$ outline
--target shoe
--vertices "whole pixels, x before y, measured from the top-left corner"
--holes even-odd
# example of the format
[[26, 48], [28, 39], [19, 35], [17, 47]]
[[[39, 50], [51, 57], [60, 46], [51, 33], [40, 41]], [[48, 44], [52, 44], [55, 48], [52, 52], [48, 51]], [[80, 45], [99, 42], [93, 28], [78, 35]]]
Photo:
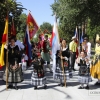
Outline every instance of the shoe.
[[95, 85], [100, 85], [100, 83], [96, 82]]
[[85, 88], [85, 89], [89, 89], [89, 88], [88, 84]]
[[16, 90], [18, 90], [18, 87], [16, 86], [13, 88]]
[[47, 87], [47, 85], [45, 85], [44, 88], [45, 90]]
[[13, 87], [13, 85], [8, 85], [10, 86], [6, 87], [12, 89]]
[[76, 71], [74, 68], [73, 71]]
[[83, 89], [85, 88], [81, 86], [77, 89]]
[[35, 86], [34, 89], [35, 91], [37, 88], [37, 86]]
[[51, 70], [50, 73], [53, 73]]
[[63, 87], [63, 83], [60, 83], [59, 86]]

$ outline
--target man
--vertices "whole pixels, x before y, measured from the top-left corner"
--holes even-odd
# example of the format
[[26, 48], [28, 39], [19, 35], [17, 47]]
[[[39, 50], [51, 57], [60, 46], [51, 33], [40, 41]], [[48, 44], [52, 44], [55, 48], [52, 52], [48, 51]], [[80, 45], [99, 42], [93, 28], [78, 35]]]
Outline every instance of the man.
[[70, 42], [69, 47], [70, 53], [70, 57], [71, 58], [70, 61], [71, 59], [70, 64], [71, 69], [75, 70], [74, 67], [76, 56], [77, 45], [76, 41], [76, 37], [74, 35], [72, 38], [72, 42]]
[[48, 39], [48, 35], [45, 35], [45, 40], [43, 42], [43, 52], [41, 53], [43, 60], [47, 62], [47, 66], [49, 67], [51, 74], [52, 72], [50, 64], [50, 50], [49, 52], [50, 48], [50, 44]]

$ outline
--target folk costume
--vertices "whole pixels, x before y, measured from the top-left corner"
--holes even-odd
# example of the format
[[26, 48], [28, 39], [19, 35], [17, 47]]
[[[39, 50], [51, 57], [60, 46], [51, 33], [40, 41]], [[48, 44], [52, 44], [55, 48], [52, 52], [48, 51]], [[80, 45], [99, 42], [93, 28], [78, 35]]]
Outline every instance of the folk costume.
[[94, 59], [91, 64], [91, 68], [90, 73], [91, 71], [91, 75], [93, 78], [97, 78], [98, 79], [98, 83], [97, 81], [96, 85], [100, 85], [100, 44], [98, 43], [96, 43], [95, 52]]
[[31, 78], [31, 82], [34, 87], [34, 89], [37, 89], [38, 86], [44, 85], [44, 88], [46, 88], [46, 79], [43, 68], [44, 63], [45, 63], [43, 59], [39, 59], [35, 58], [32, 64], [33, 68], [33, 72]]
[[[60, 86], [63, 86], [63, 83], [62, 82], [64, 80], [64, 77], [66, 78], [66, 80], [69, 79], [69, 72], [68, 72], [69, 66], [70, 64], [69, 63], [70, 52], [69, 52], [69, 48], [68, 47], [64, 48], [61, 50], [61, 54], [60, 54], [60, 51], [57, 51], [57, 54], [56, 54], [56, 65], [58, 66], [56, 67], [56, 72], [55, 72], [55, 79], [60, 79]], [[64, 57], [64, 59], [62, 59], [62, 62], [60, 57], [62, 55], [62, 57]], [[64, 74], [63, 74], [63, 68], [62, 67], [64, 67]], [[62, 63], [63, 63], [63, 66], [62, 66]], [[65, 75], [65, 76], [64, 76]]]
[[[17, 89], [17, 83], [24, 81], [23, 80], [23, 75], [21, 67], [21, 65], [19, 65], [21, 57], [20, 59], [21, 56], [20, 55], [19, 47], [17, 45], [13, 46], [9, 45], [8, 48], [8, 63], [9, 61], [8, 70], [8, 83], [9, 83], [11, 84], [7, 87], [9, 88], [13, 88], [12, 82], [13, 83], [15, 83], [15, 89]], [[6, 81], [6, 71], [3, 77], [3, 80]]]
[[43, 51], [41, 53], [42, 59], [47, 62], [47, 66], [50, 70], [50, 72], [52, 72], [50, 64], [50, 51], [49, 53], [50, 48], [50, 44], [48, 40], [44, 40], [43, 45]]
[[89, 62], [86, 62], [86, 59], [89, 59], [85, 57], [84, 58], [80, 58], [80, 60], [78, 57], [79, 63], [78, 61], [78, 66], [80, 66], [79, 69], [79, 76], [78, 81], [80, 82], [81, 86], [80, 85], [79, 89], [83, 89], [84, 87], [84, 84], [86, 84], [88, 85], [84, 88], [88, 89], [89, 89], [89, 82], [93, 81], [92, 80], [91, 76], [90, 75], [90, 66]]
[[82, 51], [86, 52], [88, 58], [90, 59], [91, 55], [91, 44], [88, 40], [88, 37], [86, 36], [85, 35], [83, 39], [84, 41], [82, 44]]

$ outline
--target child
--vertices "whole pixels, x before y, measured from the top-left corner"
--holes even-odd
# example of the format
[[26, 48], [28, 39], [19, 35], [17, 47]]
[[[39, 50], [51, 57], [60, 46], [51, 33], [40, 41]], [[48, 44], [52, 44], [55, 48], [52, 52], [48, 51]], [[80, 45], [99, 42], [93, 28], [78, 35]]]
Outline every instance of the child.
[[[90, 68], [89, 69], [90, 65], [88, 58], [86, 56], [85, 52], [81, 52], [80, 57], [81, 58], [77, 58], [76, 62], [78, 65], [79, 67], [80, 65], [79, 70], [79, 81], [81, 85], [79, 88], [80, 89], [85, 89], [83, 88], [88, 89], [89, 89], [89, 82], [93, 81], [92, 80], [92, 78], [90, 76], [90, 70], [89, 72]], [[84, 87], [84, 85], [85, 84], [88, 86]]]
[[25, 54], [22, 55], [22, 61], [21, 59], [22, 65], [22, 69], [23, 71], [26, 70], [28, 60], [28, 56]]

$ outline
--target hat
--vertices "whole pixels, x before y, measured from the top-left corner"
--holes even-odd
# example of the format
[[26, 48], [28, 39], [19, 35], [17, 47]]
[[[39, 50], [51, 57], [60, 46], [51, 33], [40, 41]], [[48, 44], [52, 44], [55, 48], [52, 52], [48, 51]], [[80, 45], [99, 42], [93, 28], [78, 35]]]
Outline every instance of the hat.
[[77, 36], [74, 36], [73, 35], [72, 40], [77, 38], [75, 37]]
[[84, 37], [84, 40], [88, 40], [88, 37]]

